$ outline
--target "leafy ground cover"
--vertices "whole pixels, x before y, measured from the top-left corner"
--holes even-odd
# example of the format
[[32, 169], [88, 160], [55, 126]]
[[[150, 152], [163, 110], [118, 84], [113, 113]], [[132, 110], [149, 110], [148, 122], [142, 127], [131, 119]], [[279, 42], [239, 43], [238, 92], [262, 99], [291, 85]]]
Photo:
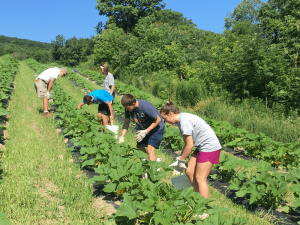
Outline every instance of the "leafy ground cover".
[[[108, 170], [104, 168], [107, 168], [105, 167], [101, 169], [98, 171], [102, 173], [100, 174], [107, 174], [108, 172]], [[93, 158], [90, 163], [91, 166], [93, 163], [95, 163], [95, 161]], [[105, 179], [108, 177], [102, 176], [101, 179]], [[95, 149], [93, 149], [94, 154], [95, 153]], [[104, 158], [103, 157], [99, 155], [100, 158]], [[112, 191], [110, 190], [112, 189], [108, 188], [109, 191]], [[115, 185], [111, 185], [114, 187], [115, 187]], [[101, 181], [104, 182], [104, 180]]]
[[[9, 96], [12, 94], [13, 90], [13, 83], [15, 75], [18, 69], [18, 61], [14, 58], [11, 56], [5, 55], [0, 60], [0, 154], [1, 164], [3, 163], [2, 155], [5, 151], [5, 141], [6, 135], [4, 134], [4, 130], [8, 125], [9, 112], [7, 110], [9, 102]], [[0, 216], [0, 223], [4, 225], [9, 225], [9, 224], [8, 220], [4, 217], [6, 217], [6, 213], [1, 213]], [[2, 165], [0, 167], [0, 183], [2, 183], [3, 182], [2, 177], [3, 170]], [[4, 212], [6, 211], [1, 211]]]
[[[284, 206], [283, 208], [286, 212], [290, 211], [290, 207], [294, 207], [294, 211], [298, 208], [299, 202], [298, 182], [299, 176], [297, 175], [299, 171], [296, 169], [291, 169], [288, 173], [290, 174], [275, 173], [270, 164], [263, 161], [262, 160], [257, 163], [253, 163], [242, 160], [241, 161], [227, 155], [222, 154], [219, 165], [215, 168], [218, 173], [214, 177], [232, 183], [229, 188], [239, 190], [236, 194], [239, 197], [249, 197], [249, 203], [263, 205], [263, 206], [277, 208], [281, 204], [282, 204], [287, 195], [291, 193], [295, 197], [287, 200], [294, 203]], [[240, 167], [243, 167], [247, 169], [240, 173], [235, 170]], [[255, 168], [256, 174], [251, 174], [248, 168]], [[174, 139], [170, 134], [170, 142], [176, 142], [176, 138]], [[178, 133], [173, 136], [178, 137]]]

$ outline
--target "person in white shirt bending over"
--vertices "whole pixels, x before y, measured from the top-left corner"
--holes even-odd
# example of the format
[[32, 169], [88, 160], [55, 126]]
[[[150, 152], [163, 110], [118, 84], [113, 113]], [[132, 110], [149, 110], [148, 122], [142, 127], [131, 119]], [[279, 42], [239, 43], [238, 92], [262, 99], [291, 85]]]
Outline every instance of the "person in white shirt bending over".
[[51, 96], [50, 93], [52, 87], [54, 82], [59, 76], [63, 77], [63, 76], [67, 75], [68, 71], [65, 67], [61, 68], [53, 67], [55, 68], [50, 68], [42, 72], [35, 80], [34, 85], [36, 90], [37, 96], [43, 98], [43, 106], [44, 110], [43, 114], [45, 117], [49, 117], [51, 115], [48, 111], [48, 101]]
[[[160, 113], [165, 122], [172, 124], [177, 124], [185, 144], [182, 150], [180, 158], [178, 157], [177, 169], [185, 168], [185, 161], [191, 153], [192, 153], [192, 156], [189, 161], [186, 173], [193, 187], [195, 192], [199, 192], [201, 196], [205, 198], [209, 198], [209, 190], [207, 182], [207, 178], [212, 168], [213, 164], [218, 164], [219, 160], [221, 146], [219, 141], [217, 137], [212, 129], [203, 119], [198, 116], [188, 113], [179, 113], [179, 109], [170, 101], [169, 101], [161, 108]], [[196, 149], [193, 153], [192, 152], [192, 147], [196, 147]]]

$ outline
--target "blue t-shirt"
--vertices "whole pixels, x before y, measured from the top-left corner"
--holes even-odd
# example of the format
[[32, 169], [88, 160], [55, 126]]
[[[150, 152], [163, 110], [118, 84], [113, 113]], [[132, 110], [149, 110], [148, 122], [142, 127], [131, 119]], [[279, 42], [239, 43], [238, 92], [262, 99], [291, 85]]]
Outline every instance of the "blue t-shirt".
[[[94, 98], [93, 104], [102, 104], [108, 102], [106, 101], [112, 102], [113, 98], [114, 99], [112, 95], [111, 95], [108, 91], [104, 90], [99, 89], [101, 90], [96, 90], [90, 93], [88, 96], [93, 96]], [[84, 101], [83, 102], [85, 105]]]
[[158, 111], [151, 102], [144, 100], [136, 99], [139, 103], [139, 107], [131, 112], [125, 110], [125, 118], [132, 118], [134, 122], [136, 122], [137, 125], [140, 130], [144, 130], [148, 128], [154, 121], [157, 117], [158, 116], [160, 117], [161, 121], [158, 125], [158, 126], [154, 128], [151, 132], [151, 133], [156, 131], [159, 130], [164, 129], [164, 123], [162, 118], [159, 112]]

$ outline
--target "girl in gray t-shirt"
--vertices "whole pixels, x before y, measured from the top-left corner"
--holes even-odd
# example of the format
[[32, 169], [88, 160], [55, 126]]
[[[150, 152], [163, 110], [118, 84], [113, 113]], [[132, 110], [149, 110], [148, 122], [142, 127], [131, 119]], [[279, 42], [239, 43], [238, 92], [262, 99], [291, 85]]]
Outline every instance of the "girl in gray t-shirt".
[[114, 79], [113, 75], [110, 72], [109, 74], [109, 69], [107, 64], [105, 63], [101, 65], [100, 68], [102, 72], [105, 76], [103, 83], [103, 89], [107, 91], [115, 98], [114, 90], [115, 86]]
[[[193, 154], [188, 163], [188, 166], [186, 170], [186, 174], [191, 182], [194, 188], [194, 192], [199, 192], [201, 196], [205, 198], [209, 198], [209, 189], [207, 183], [207, 177], [209, 174], [213, 165], [214, 164], [218, 164], [220, 153], [221, 146], [219, 141], [213, 130], [211, 128], [203, 119], [198, 116], [188, 113], [179, 113], [179, 109], [169, 100], [160, 110], [161, 115], [165, 122], [172, 124], [177, 124], [183, 138], [185, 145], [182, 150], [181, 156], [178, 159], [178, 165], [185, 162], [185, 161], [191, 153]], [[192, 147], [196, 147], [195, 151], [192, 153]]]

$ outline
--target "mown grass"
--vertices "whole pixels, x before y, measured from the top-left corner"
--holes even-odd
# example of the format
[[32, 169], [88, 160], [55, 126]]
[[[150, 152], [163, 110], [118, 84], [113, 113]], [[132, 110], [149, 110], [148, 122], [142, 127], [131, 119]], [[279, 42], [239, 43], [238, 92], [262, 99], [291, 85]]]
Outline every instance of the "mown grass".
[[36, 224], [99, 224], [99, 218], [102, 214], [101, 210], [93, 206], [94, 198], [92, 194], [90, 186], [85, 182], [86, 178], [80, 170], [79, 166], [75, 164], [70, 152], [67, 153], [63, 136], [57, 133], [53, 117], [45, 118], [42, 115], [42, 99], [37, 97], [33, 85], [34, 77], [34, 73], [24, 62], [20, 62], [20, 67], [15, 79], [15, 89], [12, 96], [9, 107], [10, 116], [9, 123], [7, 130], [7, 137], [3, 159], [4, 173], [0, 191], [0, 212], [7, 212], [7, 218], [11, 224], [29, 225]]
[[[213, 205], [218, 205], [223, 207], [231, 209], [223, 215], [228, 219], [235, 217], [245, 217], [249, 218], [249, 224], [272, 224], [272, 216], [264, 214], [257, 213], [253, 214], [248, 211], [244, 206], [237, 205], [227, 198], [216, 189], [210, 186], [210, 197]], [[74, 86], [74, 84], [64, 78], [59, 81], [61, 86], [65, 88], [68, 93], [76, 100], [81, 101], [84, 94], [80, 88]], [[157, 149], [155, 153], [157, 157], [161, 158], [161, 160], [169, 164], [173, 162], [172, 157], [162, 152], [162, 149]], [[134, 135], [132, 132], [128, 131], [125, 137], [125, 141], [132, 147], [135, 147], [136, 143], [134, 140]], [[84, 106], [83, 109], [92, 114], [96, 115], [97, 111], [97, 105], [92, 105], [90, 106]], [[172, 172], [167, 172], [166, 174], [167, 176], [161, 181], [164, 182], [171, 183], [171, 178], [175, 176], [173, 176]], [[100, 89], [102, 88], [95, 84], [92, 84], [90, 81], [86, 81], [91, 83], [95, 89]], [[152, 102], [159, 100], [153, 96], [152, 96], [150, 100]], [[122, 97], [116, 96], [115, 101], [120, 101]], [[119, 127], [120, 132], [122, 124], [121, 124], [116, 121], [115, 122]]]

